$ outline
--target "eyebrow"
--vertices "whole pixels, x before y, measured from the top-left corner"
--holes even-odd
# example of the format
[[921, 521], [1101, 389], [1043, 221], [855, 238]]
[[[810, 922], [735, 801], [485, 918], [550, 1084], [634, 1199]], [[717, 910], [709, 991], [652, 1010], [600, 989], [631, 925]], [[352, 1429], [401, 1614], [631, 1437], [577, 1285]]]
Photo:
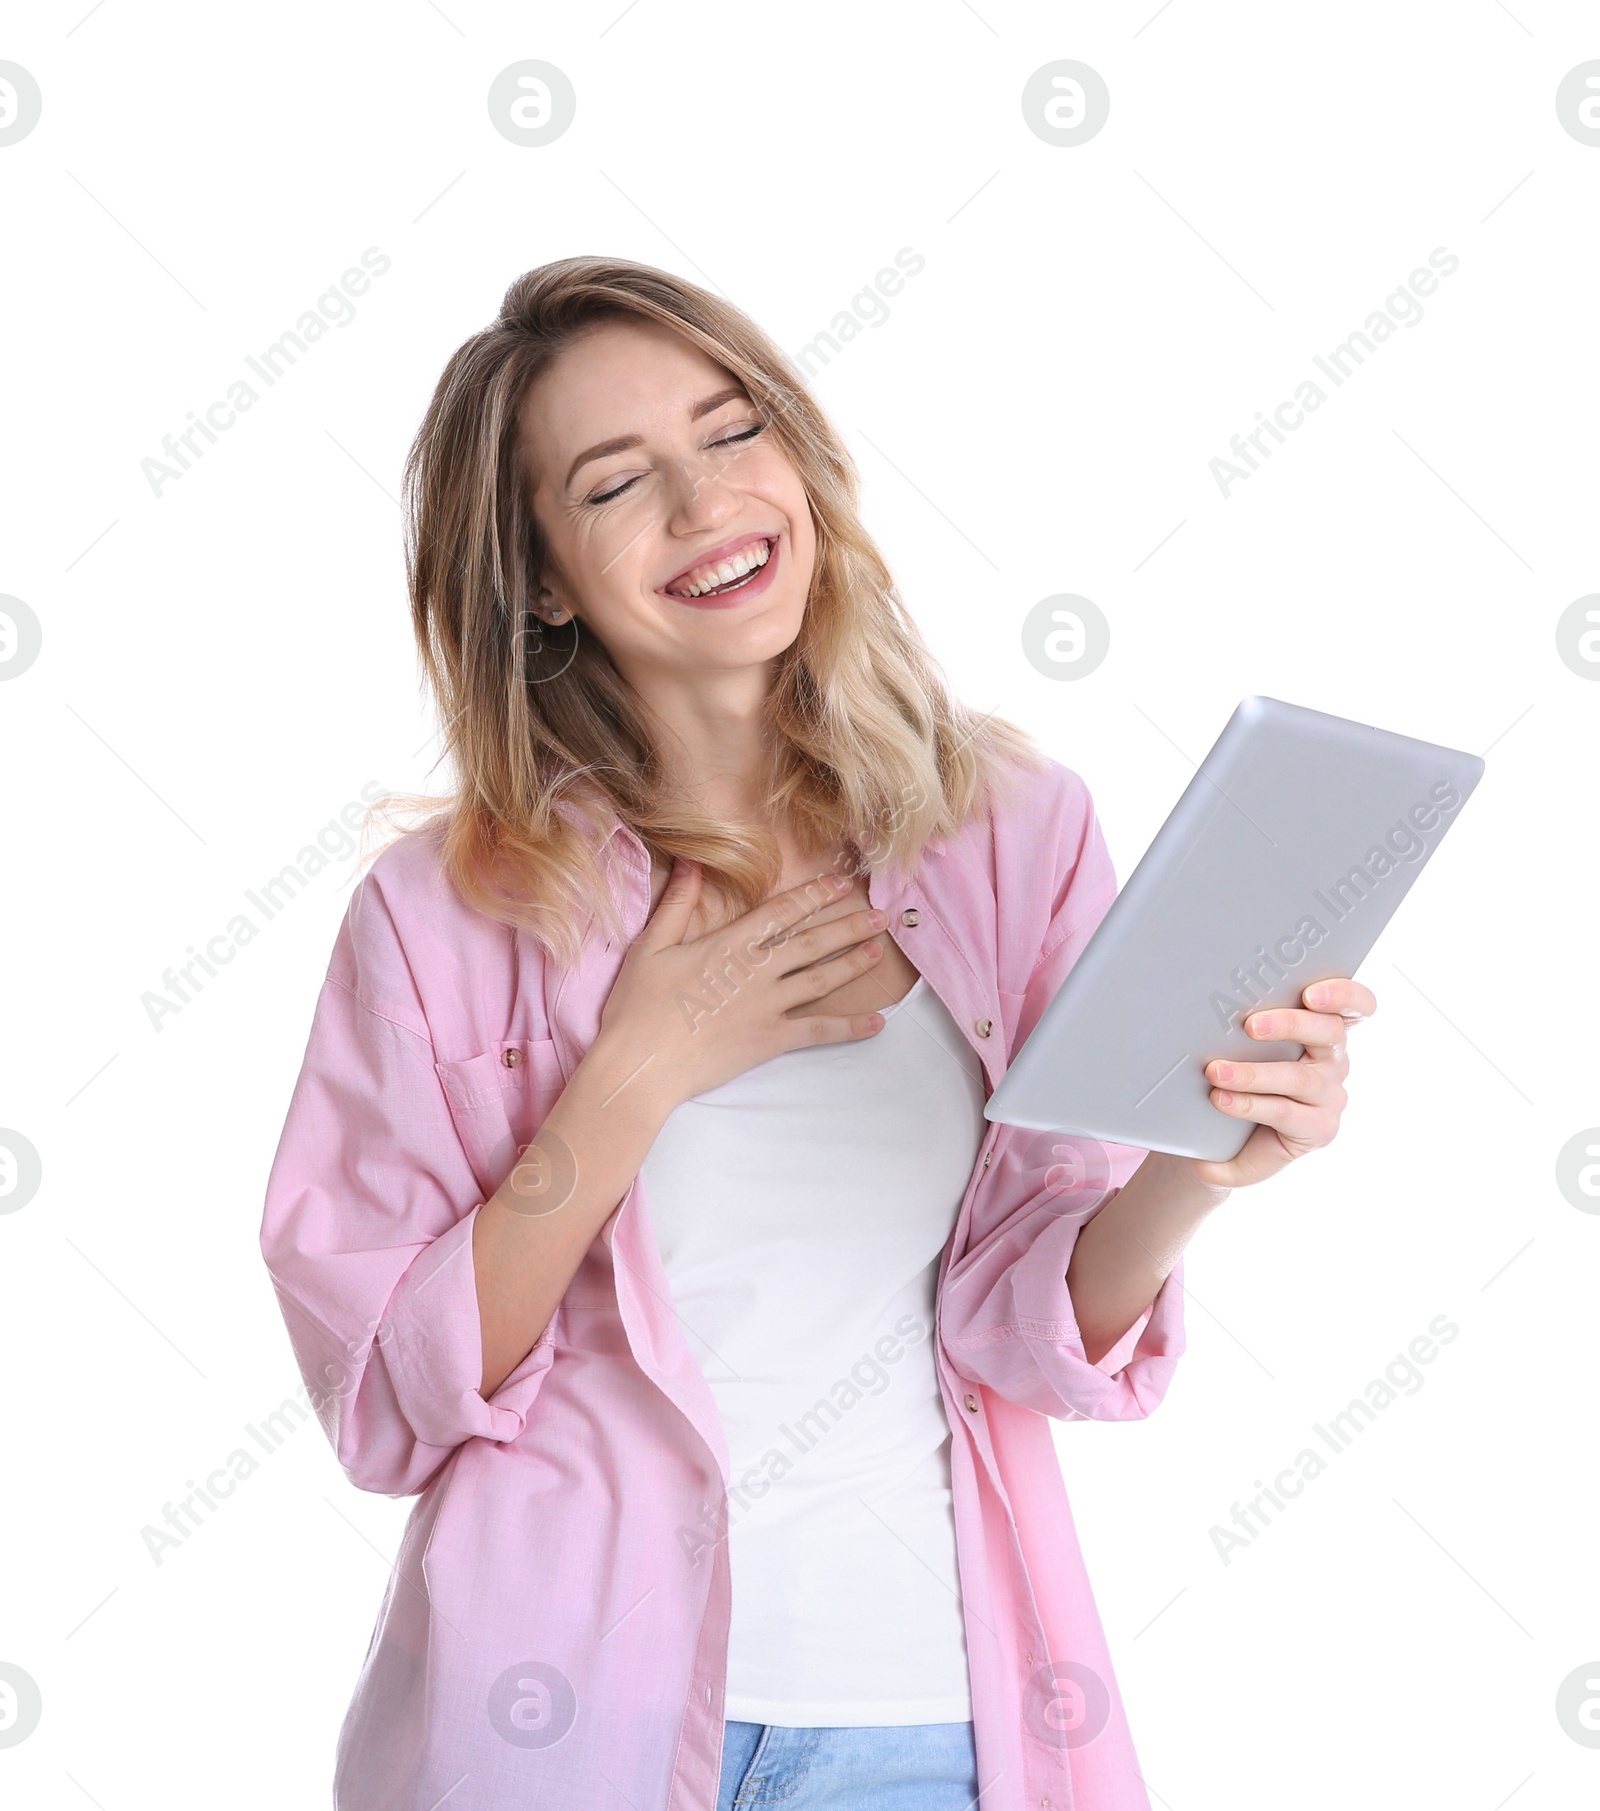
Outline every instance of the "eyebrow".
[[[565, 482], [568, 487], [580, 468], [587, 463], [641, 445], [643, 436], [635, 434], [615, 438], [596, 444], [578, 455], [569, 469]], [[733, 400], [748, 400], [745, 389], [739, 385], [733, 385], [700, 400], [690, 409], [689, 418], [693, 422]]]

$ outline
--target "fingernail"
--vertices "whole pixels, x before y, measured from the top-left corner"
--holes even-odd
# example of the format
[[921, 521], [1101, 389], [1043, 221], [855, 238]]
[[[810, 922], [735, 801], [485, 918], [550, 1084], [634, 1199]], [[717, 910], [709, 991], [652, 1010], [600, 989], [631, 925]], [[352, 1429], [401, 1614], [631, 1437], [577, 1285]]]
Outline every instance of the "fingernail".
[[1305, 989], [1304, 997], [1309, 1004], [1320, 1005], [1326, 1003], [1329, 997], [1329, 989], [1319, 984]]
[[1274, 1028], [1274, 1022], [1271, 1015], [1256, 1015], [1250, 1022], [1249, 1028], [1252, 1034], [1259, 1036], [1267, 1036], [1271, 1034]]
[[1215, 1074], [1218, 1082], [1227, 1082], [1234, 1079], [1234, 1070], [1231, 1064], [1224, 1062], [1219, 1062], [1214, 1065]]

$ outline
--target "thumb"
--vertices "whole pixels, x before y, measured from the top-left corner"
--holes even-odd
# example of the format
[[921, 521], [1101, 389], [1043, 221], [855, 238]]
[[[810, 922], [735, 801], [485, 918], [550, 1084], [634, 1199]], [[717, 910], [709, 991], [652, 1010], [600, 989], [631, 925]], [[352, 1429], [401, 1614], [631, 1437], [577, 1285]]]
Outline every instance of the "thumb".
[[701, 894], [702, 869], [697, 862], [676, 858], [661, 897], [640, 935], [639, 941], [651, 946], [656, 946], [682, 942]]

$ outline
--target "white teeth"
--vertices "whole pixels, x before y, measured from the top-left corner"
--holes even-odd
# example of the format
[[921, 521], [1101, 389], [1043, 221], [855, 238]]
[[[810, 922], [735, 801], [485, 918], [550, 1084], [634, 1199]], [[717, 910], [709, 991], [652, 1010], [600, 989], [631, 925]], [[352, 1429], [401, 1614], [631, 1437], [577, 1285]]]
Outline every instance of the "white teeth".
[[715, 566], [695, 568], [683, 583], [672, 588], [675, 594], [687, 597], [697, 597], [765, 565], [770, 557], [770, 543], [761, 540]]

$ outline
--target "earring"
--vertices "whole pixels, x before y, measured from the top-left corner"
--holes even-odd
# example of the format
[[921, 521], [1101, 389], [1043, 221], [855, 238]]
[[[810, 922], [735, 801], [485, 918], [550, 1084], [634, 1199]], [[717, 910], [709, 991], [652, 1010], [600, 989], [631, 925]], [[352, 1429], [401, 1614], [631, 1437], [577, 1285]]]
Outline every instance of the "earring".
[[548, 622], [553, 626], [559, 625], [569, 614], [565, 606], [557, 602], [549, 589], [541, 589], [539, 595], [541, 611]]

